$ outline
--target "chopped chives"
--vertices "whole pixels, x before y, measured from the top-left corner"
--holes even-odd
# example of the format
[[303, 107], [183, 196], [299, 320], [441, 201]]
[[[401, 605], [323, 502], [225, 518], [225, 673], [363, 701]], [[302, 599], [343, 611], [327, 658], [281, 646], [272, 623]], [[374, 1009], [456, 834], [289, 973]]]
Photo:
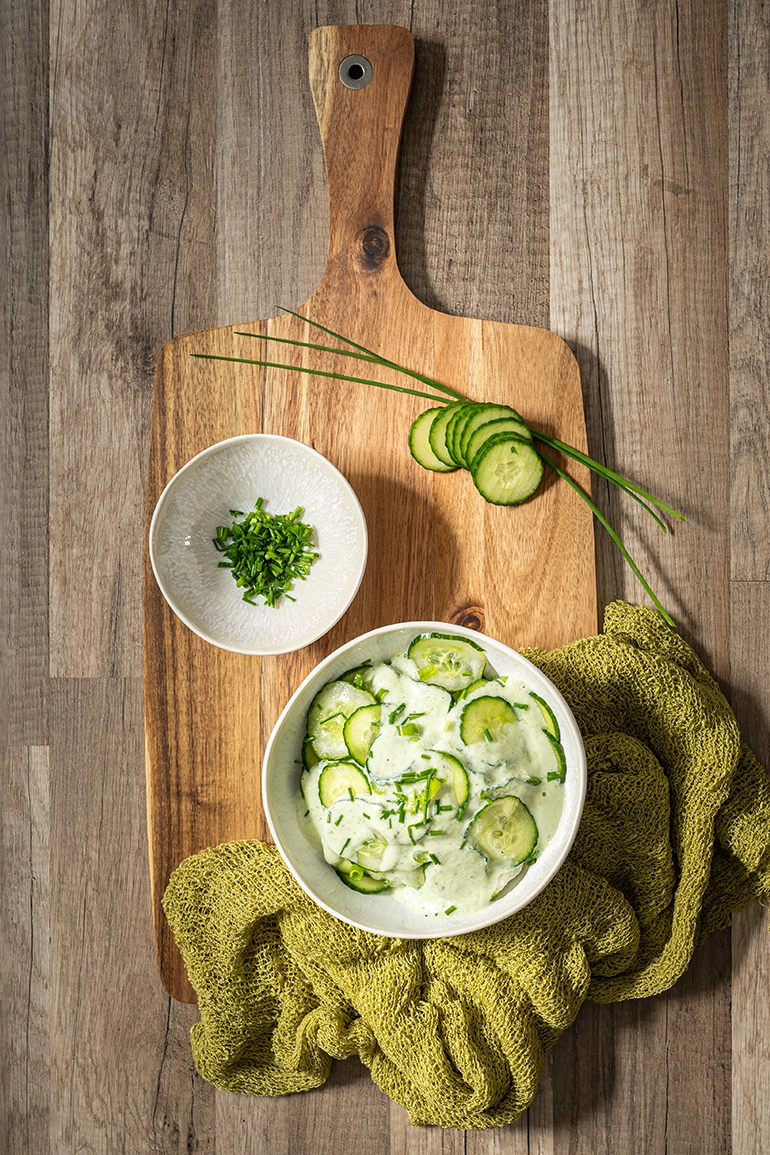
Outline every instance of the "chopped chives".
[[340, 857], [344, 851], [349, 844], [352, 838], [348, 838], [342, 847], [340, 853]]
[[397, 784], [412, 784], [417, 782], [426, 780], [433, 777], [435, 773], [435, 769], [426, 769], [425, 771], [415, 772], [406, 772], [398, 777]]
[[446, 909], [444, 913], [448, 915], [452, 914], [457, 908], [455, 905], [453, 905]]
[[229, 568], [238, 588], [243, 590], [242, 598], [249, 604], [256, 605], [255, 598], [262, 597], [266, 606], [275, 607], [282, 596], [293, 601], [297, 600], [288, 593], [294, 580], [305, 580], [313, 563], [319, 555], [310, 545], [313, 527], [299, 520], [303, 508], [298, 507], [290, 514], [270, 514], [262, 509], [264, 499], [259, 497], [252, 512], [245, 514], [238, 510], [229, 510], [233, 518], [243, 517], [243, 521], [234, 520], [230, 526], [218, 526], [213, 541], [215, 548], [226, 560], [218, 562], [219, 568]]
[[397, 728], [399, 735], [407, 737], [419, 735], [419, 727], [413, 723], [405, 723], [399, 725]]
[[341, 814], [335, 822], [335, 826], [339, 826], [339, 825], [343, 819], [344, 815]]

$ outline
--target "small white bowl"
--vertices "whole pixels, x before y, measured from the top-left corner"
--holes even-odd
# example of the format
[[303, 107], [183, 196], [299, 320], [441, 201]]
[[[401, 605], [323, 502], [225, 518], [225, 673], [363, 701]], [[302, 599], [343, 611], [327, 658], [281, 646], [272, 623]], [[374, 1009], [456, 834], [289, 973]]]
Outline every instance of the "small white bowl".
[[[266, 748], [263, 766], [263, 806], [275, 844], [299, 884], [318, 905], [343, 921], [367, 931], [393, 938], [439, 938], [466, 933], [494, 924], [527, 906], [545, 887], [563, 863], [573, 843], [582, 814], [587, 782], [586, 760], [581, 736], [571, 711], [558, 689], [528, 660], [508, 646], [469, 629], [445, 623], [421, 621], [385, 626], [350, 641], [328, 656], [305, 679], [285, 707], [274, 728]], [[522, 679], [549, 703], [558, 720], [567, 766], [562, 814], [555, 834], [536, 861], [502, 897], [482, 910], [461, 916], [438, 917], [420, 914], [389, 894], [361, 894], [346, 886], [306, 839], [298, 824], [297, 799], [302, 769], [301, 756], [308, 709], [317, 692], [327, 682], [370, 658], [373, 662], [387, 660], [404, 649], [416, 634], [433, 631], [458, 635], [482, 645], [496, 673]]]
[[[304, 647], [328, 632], [349, 607], [362, 581], [367, 555], [367, 531], [364, 515], [355, 492], [341, 473], [317, 451], [296, 440], [272, 434], [247, 434], [216, 443], [193, 458], [169, 481], [155, 508], [149, 532], [150, 559], [158, 585], [172, 609], [192, 631], [218, 648], [253, 655], [284, 654]], [[295, 581], [290, 591], [296, 602], [283, 597], [276, 607], [246, 604], [229, 570], [217, 567], [221, 557], [212, 543], [218, 526], [231, 524], [230, 509], [249, 512], [261, 496], [267, 513], [288, 514], [301, 505], [303, 521], [315, 527], [312, 542], [319, 554], [305, 581]]]

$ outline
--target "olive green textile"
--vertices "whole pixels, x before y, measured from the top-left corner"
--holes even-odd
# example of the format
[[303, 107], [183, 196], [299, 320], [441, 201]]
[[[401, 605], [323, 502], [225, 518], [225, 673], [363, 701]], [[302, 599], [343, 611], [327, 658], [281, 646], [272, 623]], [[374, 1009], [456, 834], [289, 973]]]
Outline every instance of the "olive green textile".
[[479, 1130], [512, 1122], [535, 1095], [545, 1053], [574, 1019], [584, 999], [606, 1002], [654, 995], [670, 987], [685, 971], [696, 945], [754, 897], [770, 894], [770, 784], [750, 750], [742, 743], [734, 716], [717, 685], [685, 642], [652, 610], [616, 602], [606, 612], [604, 633], [551, 652], [526, 652], [563, 692], [578, 721], [587, 751], [589, 782], [583, 820], [569, 859], [541, 895], [521, 912], [481, 932], [433, 941], [390, 940], [354, 929], [317, 908], [293, 880], [274, 848], [257, 842], [228, 843], [189, 858], [173, 873], [163, 903], [198, 997], [201, 1021], [191, 1029], [195, 1064], [204, 1078], [227, 1091], [273, 1096], [317, 1087], [329, 1076], [331, 1059], [359, 1055], [381, 1089], [408, 1110], [412, 1123]]

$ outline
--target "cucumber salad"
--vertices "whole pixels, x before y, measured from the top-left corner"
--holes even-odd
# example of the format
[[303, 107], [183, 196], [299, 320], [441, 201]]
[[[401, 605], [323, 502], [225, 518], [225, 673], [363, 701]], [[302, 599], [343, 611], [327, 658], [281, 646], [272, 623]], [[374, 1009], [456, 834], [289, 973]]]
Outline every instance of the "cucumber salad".
[[406, 650], [385, 661], [360, 666], [327, 683], [315, 697], [308, 712], [298, 812], [303, 833], [348, 886], [366, 894], [391, 893], [412, 908], [428, 915], [462, 915], [481, 909], [500, 896], [532, 864], [555, 833], [561, 815], [566, 764], [557, 718], [546, 701], [519, 679], [498, 677], [478, 644], [462, 637], [432, 632], [416, 636]]

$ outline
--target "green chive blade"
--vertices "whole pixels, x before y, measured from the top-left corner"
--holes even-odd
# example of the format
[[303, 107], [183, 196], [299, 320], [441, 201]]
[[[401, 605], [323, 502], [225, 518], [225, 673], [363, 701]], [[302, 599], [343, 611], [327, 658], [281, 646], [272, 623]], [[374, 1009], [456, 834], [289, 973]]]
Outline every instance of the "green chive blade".
[[571, 486], [586, 503], [594, 515], [613, 540], [645, 591], [651, 599], [663, 618], [672, 628], [676, 628], [674, 622], [653, 591], [629, 553], [619, 536], [595, 504], [575, 481], [549, 458], [541, 455], [543, 461]]

